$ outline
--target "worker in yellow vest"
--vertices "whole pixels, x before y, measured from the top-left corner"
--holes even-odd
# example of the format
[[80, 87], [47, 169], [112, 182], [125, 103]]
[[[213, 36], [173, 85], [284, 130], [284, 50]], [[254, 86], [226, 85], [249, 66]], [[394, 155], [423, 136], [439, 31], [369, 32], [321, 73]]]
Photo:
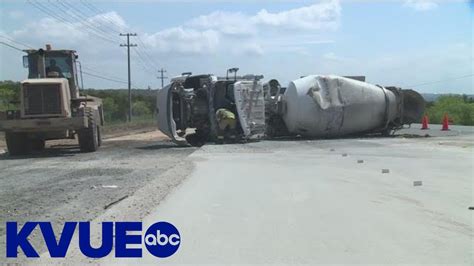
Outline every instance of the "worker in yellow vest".
[[236, 116], [233, 112], [225, 108], [221, 108], [216, 111], [216, 116], [218, 124], [219, 131], [217, 137], [220, 142], [231, 139], [235, 141], [236, 135], [236, 124], [237, 126]]

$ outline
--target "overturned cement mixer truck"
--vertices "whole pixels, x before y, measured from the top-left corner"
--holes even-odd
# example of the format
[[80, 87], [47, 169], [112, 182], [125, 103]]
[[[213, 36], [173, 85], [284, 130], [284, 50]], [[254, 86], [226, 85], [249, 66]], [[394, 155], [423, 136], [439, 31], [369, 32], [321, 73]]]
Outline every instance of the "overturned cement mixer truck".
[[405, 126], [420, 121], [424, 111], [425, 103], [421, 95], [413, 90], [405, 90], [395, 87], [385, 87], [350, 78], [331, 75], [314, 75], [303, 77], [293, 81], [284, 89], [276, 79], [263, 84], [261, 80], [263, 76], [249, 75], [232, 79], [217, 77], [213, 75], [185, 75], [173, 79], [170, 84], [158, 92], [157, 105], [158, 128], [177, 144], [199, 146], [207, 142], [213, 142], [217, 140], [218, 125], [216, 111], [222, 108], [229, 110], [236, 115], [238, 135], [240, 140], [288, 137], [319, 138], [331, 138], [355, 135], [376, 134], [388, 135], [392, 132]]

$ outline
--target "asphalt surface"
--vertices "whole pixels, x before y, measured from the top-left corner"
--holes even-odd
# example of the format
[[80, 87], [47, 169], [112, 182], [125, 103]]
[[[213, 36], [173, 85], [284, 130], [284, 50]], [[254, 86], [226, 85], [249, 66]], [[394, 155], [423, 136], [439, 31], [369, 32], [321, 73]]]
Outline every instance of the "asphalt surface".
[[[180, 231], [182, 240], [179, 252], [168, 259], [159, 261], [147, 253], [143, 263], [178, 264], [334, 264], [419, 264], [473, 265], [474, 236], [473, 225], [474, 212], [468, 208], [474, 206], [473, 183], [474, 141], [471, 128], [461, 127], [446, 133], [432, 130], [431, 134], [444, 136], [429, 138], [406, 137], [302, 141], [270, 141], [240, 145], [208, 145], [190, 155], [196, 162], [195, 170], [174, 193], [170, 194], [144, 221], [148, 224], [163, 220], [172, 222]], [[406, 135], [414, 133], [407, 129]]]
[[[58, 146], [30, 157], [14, 158], [0, 154], [0, 254], [4, 259], [4, 221], [51, 221], [58, 231], [65, 221], [90, 221], [97, 226], [103, 221], [144, 221], [146, 225], [165, 220], [172, 223], [180, 230], [182, 242], [178, 253], [167, 259], [157, 259], [144, 252], [144, 260], [120, 260], [110, 257], [98, 261], [83, 258], [73, 240], [66, 260], [48, 259], [48, 253], [42, 253], [42, 260], [28, 261], [32, 263], [52, 263], [189, 264], [297, 264], [301, 263], [380, 264], [402, 263], [419, 264], [452, 264], [473, 265], [473, 211], [467, 209], [474, 205], [473, 192], [474, 132], [472, 127], [452, 127], [452, 131], [441, 131], [435, 126], [424, 132], [416, 125], [391, 138], [354, 138], [329, 140], [265, 141], [240, 145], [207, 145], [201, 148], [179, 148], [157, 133], [140, 134], [107, 140], [98, 153], [81, 154], [75, 146]], [[43, 241], [35, 234], [31, 241], [40, 251], [45, 252]], [[100, 230], [93, 230], [92, 245], [100, 246]], [[26, 262], [22, 259], [7, 262]]]

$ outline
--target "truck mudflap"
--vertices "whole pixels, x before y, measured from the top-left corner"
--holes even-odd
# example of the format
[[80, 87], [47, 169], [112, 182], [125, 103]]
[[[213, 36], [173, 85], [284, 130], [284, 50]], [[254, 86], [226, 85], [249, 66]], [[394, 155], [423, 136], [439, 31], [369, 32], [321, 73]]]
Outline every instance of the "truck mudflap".
[[265, 106], [263, 90], [261, 83], [256, 80], [254, 81], [239, 81], [234, 84], [234, 94], [236, 107], [238, 114], [239, 121], [241, 125], [245, 138], [250, 139], [259, 139], [264, 137], [265, 131]]
[[2, 120], [0, 122], [0, 131], [26, 132], [47, 131], [55, 131], [68, 129], [69, 130], [75, 130], [88, 127], [87, 117], [73, 117], [69, 118], [46, 118], [24, 119]]
[[173, 118], [173, 114], [172, 89], [173, 83], [159, 90], [157, 94], [157, 118], [158, 128], [161, 132], [167, 136], [175, 143], [179, 145], [188, 145], [186, 139], [179, 136], [176, 131], [176, 123]]

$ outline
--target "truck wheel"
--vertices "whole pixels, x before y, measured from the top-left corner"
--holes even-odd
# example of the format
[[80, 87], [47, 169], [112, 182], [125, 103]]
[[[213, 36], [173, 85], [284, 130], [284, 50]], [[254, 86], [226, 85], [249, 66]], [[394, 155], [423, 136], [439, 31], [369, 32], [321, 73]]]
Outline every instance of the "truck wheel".
[[92, 152], [97, 151], [99, 145], [98, 144], [98, 128], [92, 114], [88, 114], [88, 128], [80, 129], [78, 132], [78, 138], [80, 149], [83, 152]]
[[30, 141], [31, 149], [35, 151], [39, 151], [44, 150], [45, 146], [45, 140], [39, 139], [33, 139], [31, 140]]
[[5, 137], [9, 154], [14, 156], [17, 155], [24, 155], [28, 153], [29, 152], [29, 148], [28, 141], [26, 135], [27, 134], [21, 133], [9, 132], [5, 132]]

